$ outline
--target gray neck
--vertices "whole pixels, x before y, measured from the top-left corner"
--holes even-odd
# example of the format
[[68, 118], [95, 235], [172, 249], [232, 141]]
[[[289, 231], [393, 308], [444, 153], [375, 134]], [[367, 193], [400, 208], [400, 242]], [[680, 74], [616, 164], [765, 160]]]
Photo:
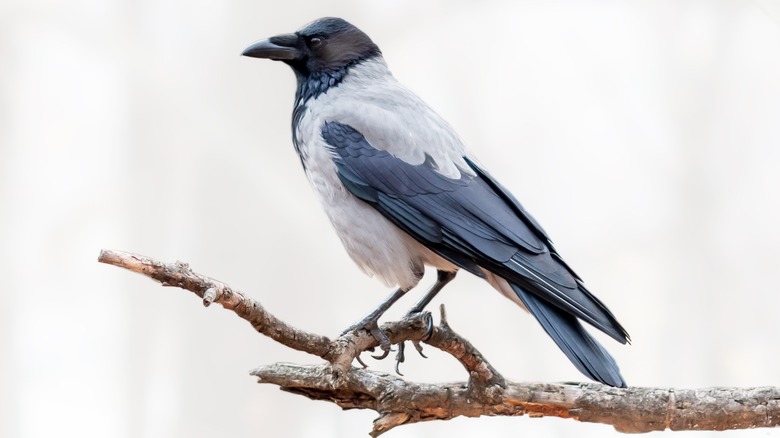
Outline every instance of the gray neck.
[[297, 84], [294, 110], [293, 108], [292, 126], [293, 144], [300, 157], [305, 168], [305, 157], [301, 156], [300, 142], [297, 136], [297, 126], [303, 116], [307, 103], [316, 99], [330, 89], [340, 86], [345, 80], [349, 81], [353, 76], [358, 80], [371, 80], [370, 76], [365, 78], [367, 72], [369, 76], [376, 74], [390, 74], [380, 53], [350, 63], [341, 68], [314, 73], [304, 74], [295, 69]]

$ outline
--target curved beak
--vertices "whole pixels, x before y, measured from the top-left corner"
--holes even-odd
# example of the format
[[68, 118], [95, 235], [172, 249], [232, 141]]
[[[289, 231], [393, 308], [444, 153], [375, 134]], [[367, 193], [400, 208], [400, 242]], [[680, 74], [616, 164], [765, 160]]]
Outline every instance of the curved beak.
[[246, 48], [240, 55], [245, 56], [259, 58], [265, 58], [275, 60], [292, 60], [300, 57], [301, 52], [298, 46], [298, 36], [294, 34], [283, 34], [255, 42]]

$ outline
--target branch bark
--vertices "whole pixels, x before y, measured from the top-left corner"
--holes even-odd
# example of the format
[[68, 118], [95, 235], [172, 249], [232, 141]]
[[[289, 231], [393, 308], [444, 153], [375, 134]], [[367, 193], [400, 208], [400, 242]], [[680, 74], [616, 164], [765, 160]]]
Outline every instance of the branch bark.
[[780, 422], [780, 387], [682, 389], [633, 387], [621, 389], [594, 383], [519, 383], [506, 381], [470, 343], [452, 330], [442, 309], [442, 321], [426, 339], [429, 315], [418, 315], [383, 324], [381, 328], [394, 344], [406, 341], [424, 342], [453, 356], [463, 365], [468, 374], [468, 380], [463, 382], [431, 384], [409, 382], [397, 376], [353, 366], [360, 353], [378, 346], [373, 337], [365, 331], [350, 333], [334, 339], [300, 330], [273, 316], [259, 303], [222, 282], [193, 272], [185, 262], [164, 263], [145, 256], [110, 250], [102, 250], [98, 261], [131, 270], [156, 280], [164, 286], [174, 286], [193, 292], [202, 299], [205, 307], [216, 302], [249, 322], [257, 331], [288, 347], [315, 355], [327, 361], [318, 365], [303, 365], [280, 363], [259, 367], [251, 372], [260, 382], [277, 385], [283, 390], [317, 400], [327, 400], [345, 409], [370, 409], [379, 413], [370, 435], [375, 437], [397, 426], [425, 421], [450, 419], [459, 416], [551, 416], [612, 425], [617, 431], [634, 433], [661, 430], [720, 430], [778, 426]]

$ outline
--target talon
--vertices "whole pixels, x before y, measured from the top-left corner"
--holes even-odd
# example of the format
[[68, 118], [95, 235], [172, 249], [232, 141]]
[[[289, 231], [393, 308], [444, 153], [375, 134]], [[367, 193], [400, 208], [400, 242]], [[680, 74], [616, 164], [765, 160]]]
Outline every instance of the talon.
[[433, 317], [432, 316], [430, 312], [425, 312], [426, 322], [427, 320], [427, 326], [425, 334], [423, 338], [423, 340], [428, 340], [432, 336], [434, 329]]
[[390, 350], [388, 348], [387, 350], [383, 350], [383, 352], [379, 355], [371, 355], [371, 357], [377, 360], [381, 360], [385, 358], [389, 355]]
[[360, 356], [361, 355], [359, 355], [354, 358], [357, 360], [357, 361], [362, 367], [364, 369], [368, 368], [368, 365], [363, 362]]
[[391, 347], [391, 344], [388, 337], [386, 335], [378, 326], [376, 322], [375, 322], [370, 326], [369, 331], [370, 333], [379, 344], [380, 348], [385, 351], [389, 351]]
[[423, 348], [419, 341], [412, 341], [412, 343], [420, 356], [427, 359], [428, 358], [423, 352]]
[[[361, 320], [350, 326], [339, 335], [344, 336], [349, 333], [362, 329], [369, 331], [370, 333], [379, 344], [382, 349], [386, 351], [390, 349], [391, 344], [388, 338], [378, 327], [378, 320], [390, 306], [406, 293], [407, 289], [399, 289], [394, 292], [383, 302], [376, 308]], [[381, 357], [387, 357], [386, 353]]]
[[404, 355], [405, 348], [405, 344], [406, 343], [402, 342], [398, 344], [398, 351], [396, 355], [396, 360], [395, 371], [399, 376], [403, 376], [403, 375], [400, 371], [400, 364], [404, 362], [405, 360], [405, 353]]
[[399, 367], [401, 362], [396, 362], [395, 369], [396, 374], [399, 376], [403, 377], [405, 375], [400, 372]]
[[[359, 330], [367, 330], [378, 343], [382, 350], [389, 350], [391, 346], [389, 339], [381, 329], [379, 328], [376, 320], [368, 319], [364, 319], [352, 325], [342, 332], [340, 336], [344, 336], [348, 334], [357, 332]], [[373, 351], [373, 347], [367, 350]]]

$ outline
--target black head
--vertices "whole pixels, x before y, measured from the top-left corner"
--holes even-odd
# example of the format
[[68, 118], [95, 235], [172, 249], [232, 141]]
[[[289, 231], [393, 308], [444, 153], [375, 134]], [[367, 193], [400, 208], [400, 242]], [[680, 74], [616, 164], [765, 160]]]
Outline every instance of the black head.
[[245, 49], [241, 55], [245, 56], [283, 61], [289, 65], [300, 75], [305, 77], [342, 70], [361, 61], [375, 57], [381, 54], [380, 50], [366, 34], [345, 20], [338, 18], [321, 18], [307, 25], [294, 34], [285, 34], [272, 37], [256, 42]]

